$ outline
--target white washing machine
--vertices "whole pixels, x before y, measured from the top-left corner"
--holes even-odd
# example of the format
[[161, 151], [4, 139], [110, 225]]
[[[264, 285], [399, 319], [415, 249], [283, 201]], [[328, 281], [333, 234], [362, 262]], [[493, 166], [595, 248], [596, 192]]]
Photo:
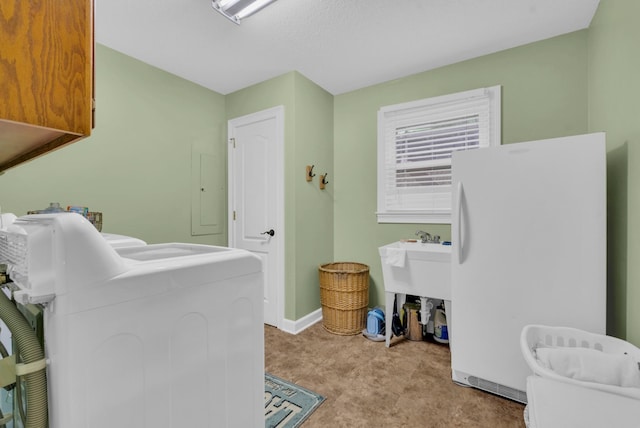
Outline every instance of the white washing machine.
[[245, 250], [190, 244], [166, 244], [113, 247], [84, 217], [62, 213], [22, 216], [0, 234], [11, 278], [21, 289], [13, 294], [22, 303], [44, 304], [45, 345], [49, 402], [50, 428], [103, 428], [116, 426], [133, 428], [224, 427], [255, 427], [264, 425], [264, 402], [263, 273], [260, 259]]

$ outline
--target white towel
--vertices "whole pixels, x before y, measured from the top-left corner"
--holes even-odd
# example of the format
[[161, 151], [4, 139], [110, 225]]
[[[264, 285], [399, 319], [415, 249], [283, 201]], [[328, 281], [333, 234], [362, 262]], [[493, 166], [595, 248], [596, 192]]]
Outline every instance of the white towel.
[[396, 267], [404, 267], [406, 258], [406, 250], [401, 248], [387, 248], [385, 257], [384, 262], [388, 265]]
[[588, 348], [566, 348], [538, 347], [536, 351], [536, 358], [542, 366], [555, 372], [556, 374], [578, 380], [625, 387], [635, 387], [640, 388], [640, 365], [631, 355], [623, 354], [612, 354]]

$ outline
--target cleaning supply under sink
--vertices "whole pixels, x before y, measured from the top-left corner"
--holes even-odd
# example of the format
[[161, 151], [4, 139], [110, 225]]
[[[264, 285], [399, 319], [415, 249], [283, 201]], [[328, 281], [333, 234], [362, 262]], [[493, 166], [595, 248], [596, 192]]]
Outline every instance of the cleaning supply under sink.
[[446, 318], [446, 314], [443, 306], [441, 304], [436, 310], [434, 318], [434, 333], [433, 337], [435, 341], [442, 343], [449, 343], [447, 323]]
[[370, 334], [380, 334], [384, 335], [385, 331], [385, 313], [383, 309], [379, 307], [376, 307], [368, 312], [367, 321], [367, 332]]
[[386, 326], [385, 321], [385, 312], [383, 308], [379, 307], [375, 307], [367, 313], [367, 328], [363, 330], [363, 335], [367, 338], [374, 341], [385, 341], [385, 330]]
[[405, 314], [407, 320], [405, 324], [406, 331], [405, 336], [408, 340], [417, 341], [423, 341], [423, 326], [421, 322], [420, 303], [405, 303], [404, 308]]

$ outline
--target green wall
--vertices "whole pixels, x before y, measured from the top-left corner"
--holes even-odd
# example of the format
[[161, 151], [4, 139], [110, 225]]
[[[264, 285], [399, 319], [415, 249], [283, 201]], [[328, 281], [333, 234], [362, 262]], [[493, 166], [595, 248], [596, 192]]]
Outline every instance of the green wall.
[[[318, 187], [319, 174], [328, 172], [330, 179], [333, 175], [333, 96], [297, 72], [292, 72], [226, 95], [227, 118], [232, 119], [283, 104], [285, 111], [285, 271], [285, 319], [296, 320], [320, 308], [317, 268], [319, 264], [332, 260], [333, 244], [333, 207], [331, 186], [322, 192]], [[305, 165], [315, 165], [316, 176], [313, 182], [305, 182]]]
[[[151, 243], [164, 242], [188, 242], [227, 245], [226, 232], [216, 235], [191, 237], [191, 144], [212, 145], [214, 152], [225, 151], [226, 121], [224, 96], [123, 55], [101, 45], [96, 45], [96, 126], [91, 136], [74, 144], [10, 170], [0, 177], [0, 192], [3, 211], [23, 215], [29, 210], [45, 208], [51, 200], [66, 205], [82, 205], [103, 213], [103, 231], [136, 236]], [[226, 171], [220, 171], [217, 176], [226, 182]]]
[[640, 15], [640, 3], [636, 0], [602, 0], [589, 29], [588, 93], [589, 97], [589, 131], [607, 131], [608, 165], [608, 271], [609, 275], [608, 294], [608, 329], [610, 334], [625, 338], [636, 345], [640, 345], [640, 267], [637, 262], [640, 258], [640, 196], [637, 191], [640, 180], [640, 109], [637, 104], [640, 97], [640, 56], [638, 49], [640, 30], [636, 20]]
[[[296, 85], [295, 160], [293, 166], [293, 180], [295, 184], [295, 201], [288, 202], [295, 204], [295, 222], [296, 244], [295, 279], [296, 283], [295, 312], [290, 319], [298, 319], [320, 308], [320, 298], [318, 274], [318, 265], [333, 262], [334, 232], [334, 206], [333, 202], [334, 190], [333, 96], [300, 74], [296, 73]], [[316, 175], [310, 183], [306, 181], [306, 165], [315, 165], [313, 170]], [[323, 191], [319, 187], [320, 175], [327, 174], [328, 183]]]
[[336, 96], [334, 104], [334, 134], [335, 204], [334, 255], [337, 259], [363, 262], [371, 267], [370, 306], [384, 303], [384, 289], [378, 247], [403, 238], [413, 238], [416, 230], [421, 229], [440, 236], [444, 239], [450, 239], [450, 225], [398, 224], [378, 224], [376, 218], [377, 110], [383, 106], [472, 89], [497, 85], [502, 85], [502, 143], [507, 143], [587, 133], [587, 31], [584, 30], [392, 81]]
[[[191, 237], [191, 146], [195, 143], [209, 147], [226, 160], [226, 120], [282, 104], [285, 108], [285, 147], [286, 319], [296, 320], [320, 308], [316, 266], [329, 261], [359, 261], [371, 266], [371, 306], [383, 303], [383, 283], [377, 247], [414, 234], [416, 229], [424, 229], [448, 239], [451, 231], [447, 225], [381, 224], [376, 223], [376, 112], [381, 106], [493, 85], [502, 85], [502, 143], [601, 131], [607, 132], [608, 156], [608, 332], [640, 345], [640, 267], [632, 261], [640, 259], [640, 195], [633, 190], [640, 182], [640, 125], [637, 102], [640, 97], [640, 56], [637, 51], [640, 29], [633, 21], [640, 13], [640, 2], [633, 0], [602, 0], [589, 29], [489, 55], [336, 96], [331, 95], [295, 71], [224, 96], [101, 46], [96, 47], [97, 122], [92, 137], [5, 172], [0, 178], [1, 210], [22, 215], [28, 210], [43, 208], [51, 201], [82, 205], [104, 213], [104, 231], [138, 236], [151, 243], [173, 241], [226, 245], [227, 233]], [[305, 165], [315, 164], [316, 176], [311, 184], [304, 180]], [[319, 174], [328, 173], [329, 185], [322, 192], [318, 187]], [[226, 169], [216, 175], [226, 186]]]

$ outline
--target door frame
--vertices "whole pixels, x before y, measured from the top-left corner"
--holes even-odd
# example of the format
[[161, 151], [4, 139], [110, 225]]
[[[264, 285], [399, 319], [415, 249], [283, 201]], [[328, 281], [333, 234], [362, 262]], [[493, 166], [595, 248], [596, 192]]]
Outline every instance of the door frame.
[[228, 120], [228, 169], [227, 173], [228, 183], [228, 247], [235, 247], [235, 229], [238, 224], [233, 218], [233, 213], [235, 206], [235, 188], [234, 169], [235, 151], [230, 148], [234, 141], [234, 131], [235, 127], [260, 121], [275, 118], [276, 126], [276, 133], [275, 148], [276, 152], [275, 177], [275, 192], [277, 212], [275, 228], [279, 238], [275, 240], [275, 253], [277, 258], [276, 277], [276, 327], [281, 330], [284, 318], [285, 296], [285, 220], [284, 187], [285, 183], [284, 164], [284, 106], [281, 105]]

